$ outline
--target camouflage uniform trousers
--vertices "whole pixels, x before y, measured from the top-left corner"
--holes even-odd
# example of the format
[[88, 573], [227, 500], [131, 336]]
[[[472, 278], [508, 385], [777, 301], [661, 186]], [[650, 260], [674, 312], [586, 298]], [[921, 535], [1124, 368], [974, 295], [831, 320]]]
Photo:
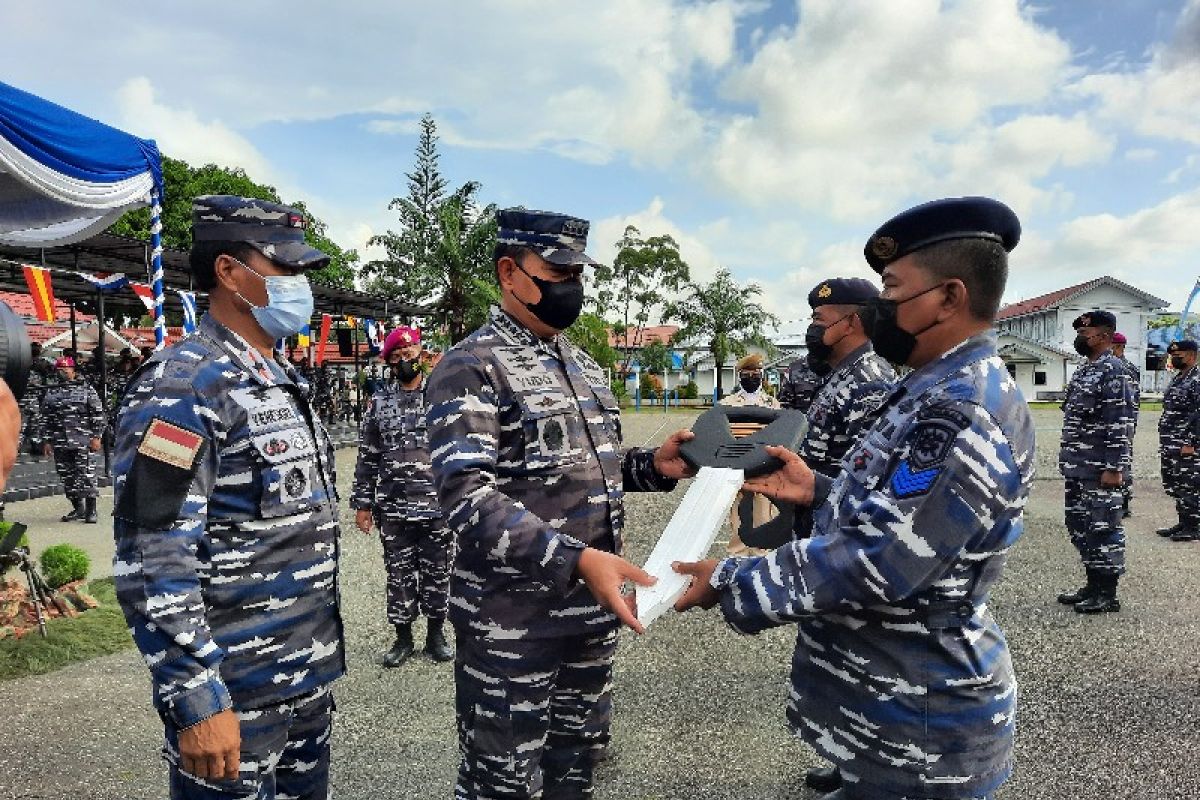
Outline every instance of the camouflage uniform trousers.
[[94, 461], [89, 450], [85, 448], [66, 448], [54, 447], [53, 452], [56, 470], [63, 486], [65, 495], [69, 500], [98, 497], [98, 486]]
[[444, 620], [447, 612], [450, 572], [454, 554], [453, 534], [441, 519], [429, 520], [405, 520], [384, 518], [378, 521], [386, 571], [387, 613], [388, 622], [393, 625], [411, 624], [417, 617], [418, 611], [430, 620]]
[[1161, 459], [1162, 476], [1165, 492], [1174, 499], [1179, 519], [1190, 530], [1200, 529], [1200, 455], [1162, 454]]
[[1097, 481], [1067, 478], [1065, 482], [1065, 522], [1072, 543], [1079, 552], [1085, 569], [1104, 574], [1119, 575], [1125, 572], [1125, 535], [1121, 520], [1122, 498], [1121, 488], [1108, 489], [1101, 487]]
[[549, 800], [592, 797], [592, 760], [608, 743], [612, 709], [611, 687], [612, 665], [618, 640], [616, 628], [599, 634], [542, 639], [490, 640], [471, 635], [469, 630], [456, 629], [456, 712], [461, 759], [455, 793], [456, 800], [543, 798]]
[[169, 716], [163, 716], [166, 738], [163, 754], [169, 764], [170, 800], [228, 800], [232, 798], [254, 798], [258, 800], [326, 800], [329, 796], [330, 743], [334, 705], [331, 688], [327, 685], [281, 704], [259, 709], [237, 710], [241, 736], [241, 760], [238, 780], [234, 781], [199, 779], [178, 768], [178, 731]]

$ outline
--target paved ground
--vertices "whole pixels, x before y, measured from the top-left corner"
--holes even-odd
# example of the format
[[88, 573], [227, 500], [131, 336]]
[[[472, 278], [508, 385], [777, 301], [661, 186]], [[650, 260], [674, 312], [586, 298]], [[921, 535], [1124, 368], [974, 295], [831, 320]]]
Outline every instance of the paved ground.
[[[1059, 414], [1038, 411], [1041, 468], [1027, 516], [1027, 530], [993, 599], [993, 609], [1009, 635], [1021, 684], [1017, 773], [998, 796], [1004, 800], [1133, 799], [1180, 800], [1200, 798], [1200, 667], [1197, 577], [1200, 572], [1200, 544], [1171, 544], [1151, 532], [1168, 519], [1169, 503], [1157, 485], [1153, 435], [1157, 413], [1144, 416], [1138, 443], [1138, 473], [1142, 477], [1129, 530], [1131, 575], [1121, 584], [1125, 612], [1085, 619], [1052, 602], [1056, 591], [1077, 585], [1081, 572], [1062, 525], [1062, 486], [1053, 469]], [[809, 798], [799, 782], [815, 758], [806, 747], [790, 740], [783, 727], [783, 690], [794, 633], [783, 628], [755, 638], [738, 638], [711, 613], [662, 618], [641, 640], [627, 633], [618, 659], [614, 731], [616, 755], [598, 774], [598, 798]], [[159, 729], [148, 702], [148, 680], [139, 660], [129, 651], [48, 675], [0, 684], [0, 798], [162, 798], [163, 771], [157, 756]], [[448, 798], [456, 761], [450, 668], [419, 657], [396, 672], [380, 669], [374, 661], [389, 642], [383, 619], [382, 567], [377, 543], [352, 530], [347, 514], [342, 579], [351, 674], [338, 685], [334, 786], [341, 798]], [[57, 524], [61, 499], [14, 504], [9, 517], [33, 523], [35, 548], [66, 539], [82, 543], [104, 558], [111, 552], [108, 527]], [[672, 495], [630, 495], [630, 557], [643, 560], [683, 492]], [[660, 439], [688, 418], [675, 416], [659, 431], [664, 415], [647, 413], [626, 417], [628, 442]], [[353, 452], [343, 450], [340, 467], [346, 483]]]

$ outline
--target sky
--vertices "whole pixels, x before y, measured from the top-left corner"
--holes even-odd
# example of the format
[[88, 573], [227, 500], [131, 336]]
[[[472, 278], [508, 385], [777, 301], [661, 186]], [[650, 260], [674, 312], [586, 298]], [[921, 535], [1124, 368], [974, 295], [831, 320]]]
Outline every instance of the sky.
[[15, 0], [0, 7], [0, 27], [10, 33], [0, 54], [1, 80], [158, 143], [163, 153], [193, 163], [243, 167], [254, 180], [275, 185], [285, 199], [303, 199], [329, 226], [332, 239], [369, 259], [381, 255], [364, 244], [396, 224], [388, 201], [405, 193], [420, 115], [432, 112], [439, 127], [442, 172], [453, 185], [478, 180], [483, 201], [566, 212], [592, 220], [589, 253], [608, 261], [626, 225], [676, 238], [696, 280], [709, 280], [720, 266], [762, 287], [762, 302], [792, 331], [804, 328], [807, 291], [827, 276], [875, 277], [862, 259], [863, 242], [883, 221], [908, 207], [938, 197], [985, 194], [1005, 201], [1022, 218], [1023, 238], [1011, 256], [1007, 301], [1016, 301], [1109, 274], [1181, 308], [1200, 269], [1200, 0], [708, 0], [458, 0], [440, 4], [374, 0], [230, 4], [46, 2]]

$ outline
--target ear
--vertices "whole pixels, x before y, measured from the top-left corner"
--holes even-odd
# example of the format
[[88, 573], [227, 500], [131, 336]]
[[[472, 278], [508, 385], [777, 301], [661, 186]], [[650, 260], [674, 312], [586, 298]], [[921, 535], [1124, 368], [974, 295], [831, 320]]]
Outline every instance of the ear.
[[499, 284], [502, 290], [512, 290], [514, 276], [519, 268], [514, 259], [508, 256], [503, 256], [496, 263], [496, 272]]
[[970, 299], [965, 285], [960, 279], [954, 278], [947, 281], [944, 288], [946, 293], [942, 306], [943, 310], [950, 316], [961, 313], [969, 314]]
[[217, 257], [214, 263], [214, 274], [216, 283], [229, 291], [233, 292], [240, 291], [239, 286], [233, 276], [234, 272], [241, 270], [242, 268], [235, 259], [227, 255], [223, 254]]

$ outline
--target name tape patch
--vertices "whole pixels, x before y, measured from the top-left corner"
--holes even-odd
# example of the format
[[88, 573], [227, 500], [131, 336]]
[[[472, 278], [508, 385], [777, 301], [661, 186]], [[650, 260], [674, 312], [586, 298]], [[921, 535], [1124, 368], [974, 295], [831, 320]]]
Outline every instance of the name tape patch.
[[184, 469], [191, 469], [196, 456], [204, 442], [204, 438], [197, 434], [159, 419], [154, 419], [146, 431], [141, 444], [138, 449], [139, 453], [153, 459]]

